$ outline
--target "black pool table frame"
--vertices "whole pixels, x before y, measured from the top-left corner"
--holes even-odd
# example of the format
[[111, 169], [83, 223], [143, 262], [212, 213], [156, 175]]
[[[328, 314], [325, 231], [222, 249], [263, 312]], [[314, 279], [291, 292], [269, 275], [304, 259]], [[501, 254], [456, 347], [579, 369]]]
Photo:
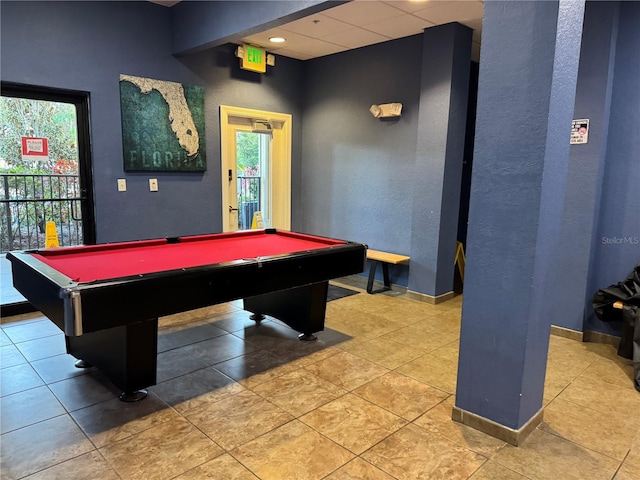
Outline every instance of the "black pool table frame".
[[31, 254], [38, 250], [10, 252], [6, 257], [11, 261], [14, 286], [34, 306], [54, 322], [65, 334], [67, 352], [78, 359], [78, 366], [96, 366], [123, 392], [120, 399], [133, 402], [146, 396], [145, 388], [156, 383], [158, 317], [243, 298], [245, 310], [252, 312], [257, 320], [267, 313], [301, 333], [300, 339], [314, 339], [314, 333], [324, 329], [328, 283], [331, 279], [364, 271], [366, 259], [366, 246], [352, 241], [319, 249], [250, 259], [244, 259], [210, 265], [84, 283], [76, 282], [40, 261]]

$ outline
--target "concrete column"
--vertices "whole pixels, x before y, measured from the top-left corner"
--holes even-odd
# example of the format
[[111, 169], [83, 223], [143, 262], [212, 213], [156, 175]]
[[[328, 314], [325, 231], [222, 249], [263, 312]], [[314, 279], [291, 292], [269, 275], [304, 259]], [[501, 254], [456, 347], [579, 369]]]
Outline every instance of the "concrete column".
[[452, 296], [457, 227], [467, 108], [471, 54], [472, 32], [468, 27], [455, 23], [425, 29], [424, 34], [415, 173], [413, 181], [412, 235], [411, 240], [411, 263], [408, 286], [409, 295], [434, 303]]
[[474, 160], [467, 243], [467, 257], [456, 403], [453, 418], [517, 445], [542, 420], [542, 402], [550, 325], [547, 317], [549, 292], [558, 268], [556, 262], [568, 168], [570, 128], [574, 102], [584, 7], [584, 2], [562, 1], [485, 1]]

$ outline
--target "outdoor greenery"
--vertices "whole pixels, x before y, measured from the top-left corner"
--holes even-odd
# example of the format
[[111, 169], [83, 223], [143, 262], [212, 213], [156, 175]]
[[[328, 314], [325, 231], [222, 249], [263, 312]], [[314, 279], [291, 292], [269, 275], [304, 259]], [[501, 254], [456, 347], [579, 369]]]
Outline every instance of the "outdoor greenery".
[[259, 201], [260, 154], [260, 134], [251, 132], [236, 132], [237, 177], [239, 178], [238, 189], [239, 202]]
[[[57, 224], [61, 245], [75, 244], [68, 239], [77, 235], [82, 223], [71, 219], [70, 200], [57, 201], [79, 196], [77, 133], [75, 105], [1, 96], [0, 101], [0, 181], [0, 241], [2, 251], [43, 246], [44, 223], [52, 220]], [[24, 160], [22, 153], [22, 137], [48, 138], [49, 155], [42, 160]]]
[[238, 170], [238, 176], [244, 176], [247, 169], [259, 171], [259, 134], [251, 132], [237, 132], [236, 135], [237, 162]]
[[[77, 145], [76, 117], [75, 106], [71, 104], [7, 97], [1, 96], [0, 101], [0, 166], [3, 171], [9, 171], [13, 173], [34, 173], [42, 171], [48, 173], [77, 173], [77, 164], [78, 160]], [[21, 137], [40, 137], [49, 139], [49, 160], [40, 162], [22, 161]]]

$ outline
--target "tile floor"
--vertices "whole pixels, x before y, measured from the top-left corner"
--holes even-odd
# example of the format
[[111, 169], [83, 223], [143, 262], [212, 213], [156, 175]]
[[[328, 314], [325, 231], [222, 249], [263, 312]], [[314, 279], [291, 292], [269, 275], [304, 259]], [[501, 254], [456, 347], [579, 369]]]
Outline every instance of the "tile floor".
[[143, 402], [125, 404], [117, 399], [118, 392], [97, 370], [79, 371], [65, 352], [63, 335], [49, 320], [35, 314], [3, 319], [1, 334], [1, 479], [222, 479], [328, 479], [433, 479], [512, 480], [535, 479], [640, 480], [640, 394], [633, 389], [631, 364], [617, 356], [612, 346], [551, 337], [545, 395], [545, 421], [517, 448], [450, 420], [455, 391], [461, 297], [435, 307], [395, 295], [362, 293], [328, 303], [327, 328], [316, 342], [299, 342], [294, 332], [273, 319], [256, 326], [235, 302], [160, 319], [157, 383]]

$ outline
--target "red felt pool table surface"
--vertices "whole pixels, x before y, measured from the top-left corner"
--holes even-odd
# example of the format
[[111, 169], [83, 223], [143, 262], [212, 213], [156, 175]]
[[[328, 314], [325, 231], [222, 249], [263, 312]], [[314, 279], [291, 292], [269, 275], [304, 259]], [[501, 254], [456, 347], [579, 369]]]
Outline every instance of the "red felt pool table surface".
[[277, 255], [288, 254], [343, 245], [348, 242], [309, 235], [280, 231], [269, 233], [263, 230], [253, 230], [228, 233], [182, 237], [178, 238], [176, 243], [163, 239], [41, 250], [33, 256], [76, 282], [88, 282], [118, 278], [222, 263], [245, 259], [252, 259]]

